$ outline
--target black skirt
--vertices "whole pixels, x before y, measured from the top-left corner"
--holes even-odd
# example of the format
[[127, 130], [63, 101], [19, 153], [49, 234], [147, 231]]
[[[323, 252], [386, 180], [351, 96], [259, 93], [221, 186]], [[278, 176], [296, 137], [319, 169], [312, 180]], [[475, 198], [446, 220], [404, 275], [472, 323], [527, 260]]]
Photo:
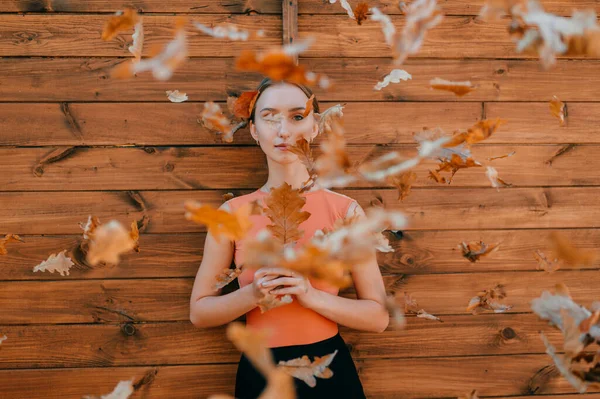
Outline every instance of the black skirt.
[[[293, 378], [296, 389], [297, 399], [329, 399], [333, 398], [356, 399], [366, 399], [356, 368], [349, 351], [340, 333], [328, 339], [310, 344], [279, 347], [271, 349], [276, 363], [293, 359], [307, 355], [311, 361], [317, 356], [321, 357], [339, 350], [329, 367], [334, 375], [329, 379], [316, 378], [316, 386], [311, 388], [302, 380]], [[266, 379], [252, 365], [246, 357], [242, 354], [238, 367], [236, 378], [235, 397], [239, 399], [257, 399], [266, 386]]]

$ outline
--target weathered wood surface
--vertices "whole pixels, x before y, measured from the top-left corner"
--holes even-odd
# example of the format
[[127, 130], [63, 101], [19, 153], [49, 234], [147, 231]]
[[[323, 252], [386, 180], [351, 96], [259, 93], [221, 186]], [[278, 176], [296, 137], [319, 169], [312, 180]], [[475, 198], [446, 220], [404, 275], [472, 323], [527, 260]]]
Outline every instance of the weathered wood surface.
[[[173, 0], [166, 2], [159, 0], [130, 0], [125, 3], [120, 0], [89, 0], [84, 2], [76, 0], [5, 0], [0, 3], [0, 12], [45, 12], [50, 13], [73, 12], [93, 12], [112, 13], [126, 5], [133, 7], [141, 12], [154, 13], [224, 13], [228, 14], [247, 13], [281, 13], [281, 2], [247, 0], [214, 0], [204, 1], [200, 6], [196, 0]], [[573, 9], [594, 9], [600, 14], [600, 6], [596, 0], [544, 0], [543, 5], [547, 11], [561, 15], [570, 16]], [[438, 2], [446, 15], [478, 15], [485, 0], [446, 0]], [[333, 4], [323, 0], [299, 2], [299, 14], [346, 14], [339, 3]], [[373, 0], [368, 3], [372, 7], [377, 7], [386, 14], [402, 14], [395, 0]]]
[[[543, 72], [538, 60], [409, 60], [404, 67], [413, 75], [412, 80], [389, 86], [381, 91], [373, 90], [373, 86], [392, 70], [389, 58], [300, 58], [300, 63], [306, 64], [307, 68], [327, 75], [334, 84], [329, 92], [319, 88], [314, 92], [321, 100], [332, 101], [535, 101], [547, 102], [556, 94], [562, 101], [595, 101], [600, 95], [600, 60], [559, 60], [554, 68]], [[4, 102], [17, 101], [32, 102], [49, 101], [167, 101], [165, 91], [177, 88], [194, 101], [226, 100], [228, 90], [253, 90], [260, 81], [259, 74], [234, 71], [234, 58], [192, 58], [177, 70], [172, 79], [166, 82], [154, 80], [150, 73], [141, 73], [135, 78], [124, 80], [110, 78], [110, 70], [124, 59], [99, 57], [95, 58], [31, 58], [18, 62], [11, 58], [0, 59], [0, 97]], [[469, 80], [478, 85], [478, 89], [464, 97], [457, 97], [449, 92], [429, 89], [429, 81], [437, 76], [450, 80]]]
[[[65, 147], [22, 149], [0, 149], [0, 191], [130, 190], [201, 189], [225, 189], [233, 187], [247, 189], [260, 186], [268, 177], [266, 159], [262, 149], [255, 145], [251, 147], [184, 147], [106, 148], [75, 148]], [[523, 186], [579, 186], [600, 185], [600, 146], [570, 145], [504, 146], [482, 144], [472, 147], [473, 158], [481, 162], [483, 166], [459, 171], [452, 180], [451, 187], [490, 187], [491, 183], [486, 177], [486, 165], [495, 167], [502, 179], [516, 187]], [[394, 151], [406, 158], [417, 156], [416, 145], [393, 145], [381, 147], [370, 145], [361, 145], [348, 148], [349, 157], [357, 166]], [[428, 171], [436, 168], [438, 162], [428, 161], [415, 168], [418, 178], [413, 186], [440, 188], [440, 184], [429, 178]], [[387, 184], [360, 180], [351, 184], [347, 188], [357, 187], [394, 186]], [[53, 163], [44, 161], [55, 154], [67, 154]], [[493, 160], [487, 159], [514, 153], [511, 157]], [[313, 152], [315, 158], [321, 154], [320, 149], [316, 145]]]
[[[132, 43], [132, 30], [118, 34], [115, 39], [106, 42], [100, 38], [107, 15], [0, 15], [0, 56], [78, 56], [134, 57], [127, 49]], [[197, 15], [189, 20], [210, 26], [223, 23], [234, 23], [242, 29], [253, 31], [260, 29], [264, 31], [264, 37], [253, 39], [249, 42], [216, 39], [197, 30], [190, 21], [186, 24], [189, 46], [189, 57], [235, 57], [242, 49], [246, 49], [251, 45], [253, 49], [259, 50], [282, 44], [282, 23], [281, 16], [243, 15]], [[149, 56], [153, 48], [161, 48], [173, 39], [175, 16], [151, 16], [143, 16], [144, 36], [143, 56]]]
[[[148, 279], [124, 279], [57, 281], [0, 282], [0, 300], [7, 305], [0, 316], [0, 324], [98, 323], [109, 322], [188, 321], [189, 317], [189, 302], [193, 278], [152, 278]], [[526, 272], [474, 273], [415, 275], [388, 275], [383, 278], [388, 291], [398, 293], [409, 292], [425, 310], [436, 315], [465, 315], [469, 300], [482, 290], [492, 288], [498, 284], [504, 284], [507, 292], [506, 304], [514, 306], [509, 313], [531, 312], [529, 302], [540, 295], [543, 290], [551, 290], [558, 282], [563, 282], [570, 288], [573, 298], [580, 303], [588, 305], [597, 298], [597, 288], [600, 283], [598, 270], [560, 271], [551, 274], [536, 271]], [[348, 288], [342, 294], [347, 297], [355, 296], [353, 288]]]
[[[554, 396], [558, 394], [574, 394], [574, 390], [549, 363], [547, 355], [512, 355], [508, 356], [490, 356], [413, 359], [409, 361], [399, 361], [395, 359], [385, 359], [358, 361], [358, 370], [364, 385], [367, 397], [377, 399], [433, 397], [457, 397], [477, 388], [481, 396], [498, 396], [502, 397], [537, 394], [549, 394], [553, 398], [598, 398], [597, 390], [591, 389], [592, 396]], [[131, 397], [160, 398], [168, 397], [185, 398], [202, 398], [217, 393], [233, 393], [236, 364], [163, 366], [69, 368], [25, 370], [0, 370], [0, 390], [11, 397], [46, 398], [45, 392], [59, 392], [70, 397], [78, 397], [91, 394], [105, 394], [114, 390], [115, 381], [132, 379], [141, 385], [140, 391]], [[389, 374], [403, 377], [390, 380]]]
[[[224, 328], [199, 330], [188, 322], [152, 322], [136, 324], [129, 323], [96, 325], [48, 325], [2, 326], [2, 333], [9, 337], [0, 351], [0, 368], [102, 367], [161, 364], [165, 365], [188, 364], [207, 364], [237, 362], [240, 352], [226, 338]], [[443, 322], [434, 321], [408, 316], [405, 330], [401, 330], [392, 326], [383, 333], [363, 333], [343, 328], [341, 332], [355, 359], [442, 357], [449, 356], [531, 354], [544, 354], [546, 350], [538, 331], [543, 331], [552, 342], [561, 342], [561, 335], [558, 329], [553, 328], [533, 314], [442, 316]]]
[[[141, 253], [130, 253], [123, 255], [121, 264], [111, 267], [86, 267], [78, 247], [82, 239], [81, 235], [53, 236], [22, 236], [25, 243], [8, 244], [8, 255], [3, 257], [0, 272], [0, 280], [53, 280], [170, 277], [194, 277], [203, 256], [205, 233], [186, 233], [182, 234], [142, 234], [140, 238]], [[390, 233], [385, 233], [395, 251], [391, 253], [378, 253], [378, 260], [382, 274], [410, 274], [524, 271], [537, 270], [537, 265], [532, 252], [539, 250], [550, 255], [550, 244], [547, 230], [527, 230], [431, 231], [419, 231], [405, 232], [400, 240]], [[51, 254], [67, 249], [67, 253], [79, 266], [71, 268], [69, 275], [60, 276], [55, 273], [34, 273], [32, 268]], [[488, 243], [501, 243], [499, 250], [475, 263], [471, 263], [462, 257], [458, 245], [463, 241], [468, 242], [481, 239]], [[584, 250], [595, 250], [600, 239], [600, 229], [567, 229], [560, 232]], [[599, 269], [600, 263], [584, 266], [561, 265], [562, 270]]]
[[[397, 202], [397, 189], [338, 190], [356, 200], [365, 208], [380, 194], [389, 208], [403, 211], [409, 220], [408, 230], [506, 229], [527, 228], [580, 228], [597, 227], [600, 219], [600, 205], [596, 199], [600, 196], [600, 187], [513, 188], [504, 190], [473, 188], [445, 187], [414, 189], [404, 202]], [[116, 219], [128, 225], [136, 219], [141, 231], [147, 233], [177, 233], [205, 231], [204, 227], [185, 220], [183, 204], [187, 200], [195, 200], [216, 206], [223, 202], [222, 196], [229, 190], [177, 191], [116, 191], [110, 192], [84, 191], [64, 193], [60, 192], [0, 192], [0, 232], [19, 234], [78, 234], [82, 232], [78, 223], [84, 222], [91, 213], [102, 220]], [[245, 194], [254, 190], [230, 190], [235, 195]]]
[[[428, 128], [440, 127], [448, 133], [466, 129], [482, 118], [501, 118], [507, 121], [496, 133], [486, 140], [485, 144], [599, 144], [600, 138], [596, 127], [600, 122], [600, 104], [591, 102], [580, 103], [576, 102], [567, 103], [568, 114], [566, 126], [560, 126], [558, 119], [551, 115], [547, 102], [525, 103], [521, 102], [461, 103], [437, 102], [348, 102], [344, 108], [344, 124], [348, 144], [414, 144], [413, 133]], [[145, 145], [224, 145], [219, 136], [206, 130], [196, 121], [203, 110], [203, 103], [189, 102], [176, 104], [165, 103], [33, 103], [25, 106], [19, 103], [4, 103], [0, 108], [0, 146]], [[256, 144], [246, 128], [235, 133], [233, 144]], [[320, 103], [321, 111], [337, 104], [325, 101]], [[321, 142], [322, 136], [318, 136], [314, 144]]]

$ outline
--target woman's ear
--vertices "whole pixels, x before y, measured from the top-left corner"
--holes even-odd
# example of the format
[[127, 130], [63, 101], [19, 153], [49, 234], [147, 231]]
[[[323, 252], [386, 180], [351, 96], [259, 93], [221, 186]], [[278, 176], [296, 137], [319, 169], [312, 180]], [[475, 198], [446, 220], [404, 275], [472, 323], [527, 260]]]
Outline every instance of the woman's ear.
[[257, 134], [256, 132], [256, 128], [254, 123], [250, 120], [249, 119], [249, 123], [250, 131], [251, 135], [255, 141], [259, 139]]

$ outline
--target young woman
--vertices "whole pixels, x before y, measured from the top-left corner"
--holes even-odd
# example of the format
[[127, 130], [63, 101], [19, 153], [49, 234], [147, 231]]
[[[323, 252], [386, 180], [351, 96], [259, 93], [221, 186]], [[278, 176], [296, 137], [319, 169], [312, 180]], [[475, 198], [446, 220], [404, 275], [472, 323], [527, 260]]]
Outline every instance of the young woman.
[[[224, 325], [245, 314], [247, 327], [270, 330], [269, 346], [277, 362], [308, 355], [311, 360], [338, 351], [330, 367], [334, 376], [329, 379], [317, 379], [316, 387], [311, 388], [301, 380], [294, 379], [298, 398], [330, 398], [359, 399], [366, 397], [349, 351], [338, 331], [338, 324], [361, 331], [382, 332], [388, 327], [389, 317], [382, 300], [385, 296], [385, 289], [374, 251], [371, 261], [351, 272], [358, 299], [348, 299], [339, 296], [336, 288], [283, 268], [244, 269], [238, 279], [240, 289], [225, 295], [215, 294], [213, 287], [216, 276], [234, 260], [237, 266], [243, 265], [244, 249], [243, 240], [233, 242], [222, 239], [218, 243], [211, 234], [207, 234], [202, 262], [197, 273], [190, 302], [190, 320], [196, 327], [203, 328]], [[245, 203], [268, 195], [271, 188], [277, 187], [286, 182], [297, 190], [310, 176], [299, 158], [286, 149], [302, 136], [311, 142], [318, 134], [318, 124], [312, 113], [303, 118], [306, 102], [313, 95], [309, 87], [264, 79], [258, 87], [259, 94], [250, 118], [250, 133], [267, 157], [268, 179], [262, 187], [252, 193], [231, 199], [220, 207], [231, 212]], [[356, 214], [364, 215], [364, 211], [355, 200], [334, 191], [314, 188], [302, 194], [307, 201], [302, 209], [312, 215], [299, 226], [304, 232], [304, 237], [298, 241], [299, 245], [311, 239], [316, 230], [333, 226], [335, 220]], [[242, 354], [236, 377], [235, 397], [242, 399], [257, 398], [267, 382]], [[258, 301], [267, 293], [292, 295], [293, 302], [262, 313], [257, 306]], [[253, 226], [248, 236], [252, 237], [271, 222], [265, 215], [252, 216]], [[314, 112], [320, 112], [316, 97], [313, 102]], [[284, 118], [273, 121], [276, 114], [282, 114]]]

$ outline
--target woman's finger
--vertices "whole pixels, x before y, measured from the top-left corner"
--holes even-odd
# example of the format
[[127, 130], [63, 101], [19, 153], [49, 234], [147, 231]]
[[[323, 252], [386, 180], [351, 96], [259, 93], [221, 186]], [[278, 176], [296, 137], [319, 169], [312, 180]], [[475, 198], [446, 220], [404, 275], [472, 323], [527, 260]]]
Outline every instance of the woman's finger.
[[300, 295], [305, 293], [305, 291], [303, 287], [299, 286], [290, 286], [292, 287], [287, 287], [276, 289], [269, 291], [270, 294], [277, 295], [283, 295], [287, 294]]
[[262, 286], [266, 287], [270, 287], [274, 286], [283, 285], [287, 286], [296, 285], [300, 284], [302, 281], [301, 279], [293, 277], [278, 277], [280, 278], [276, 278], [269, 281], [262, 282]]
[[265, 274], [275, 275], [291, 277], [292, 277], [298, 274], [297, 273], [290, 269], [273, 267], [274, 268], [264, 268], [260, 270], [264, 270]]

